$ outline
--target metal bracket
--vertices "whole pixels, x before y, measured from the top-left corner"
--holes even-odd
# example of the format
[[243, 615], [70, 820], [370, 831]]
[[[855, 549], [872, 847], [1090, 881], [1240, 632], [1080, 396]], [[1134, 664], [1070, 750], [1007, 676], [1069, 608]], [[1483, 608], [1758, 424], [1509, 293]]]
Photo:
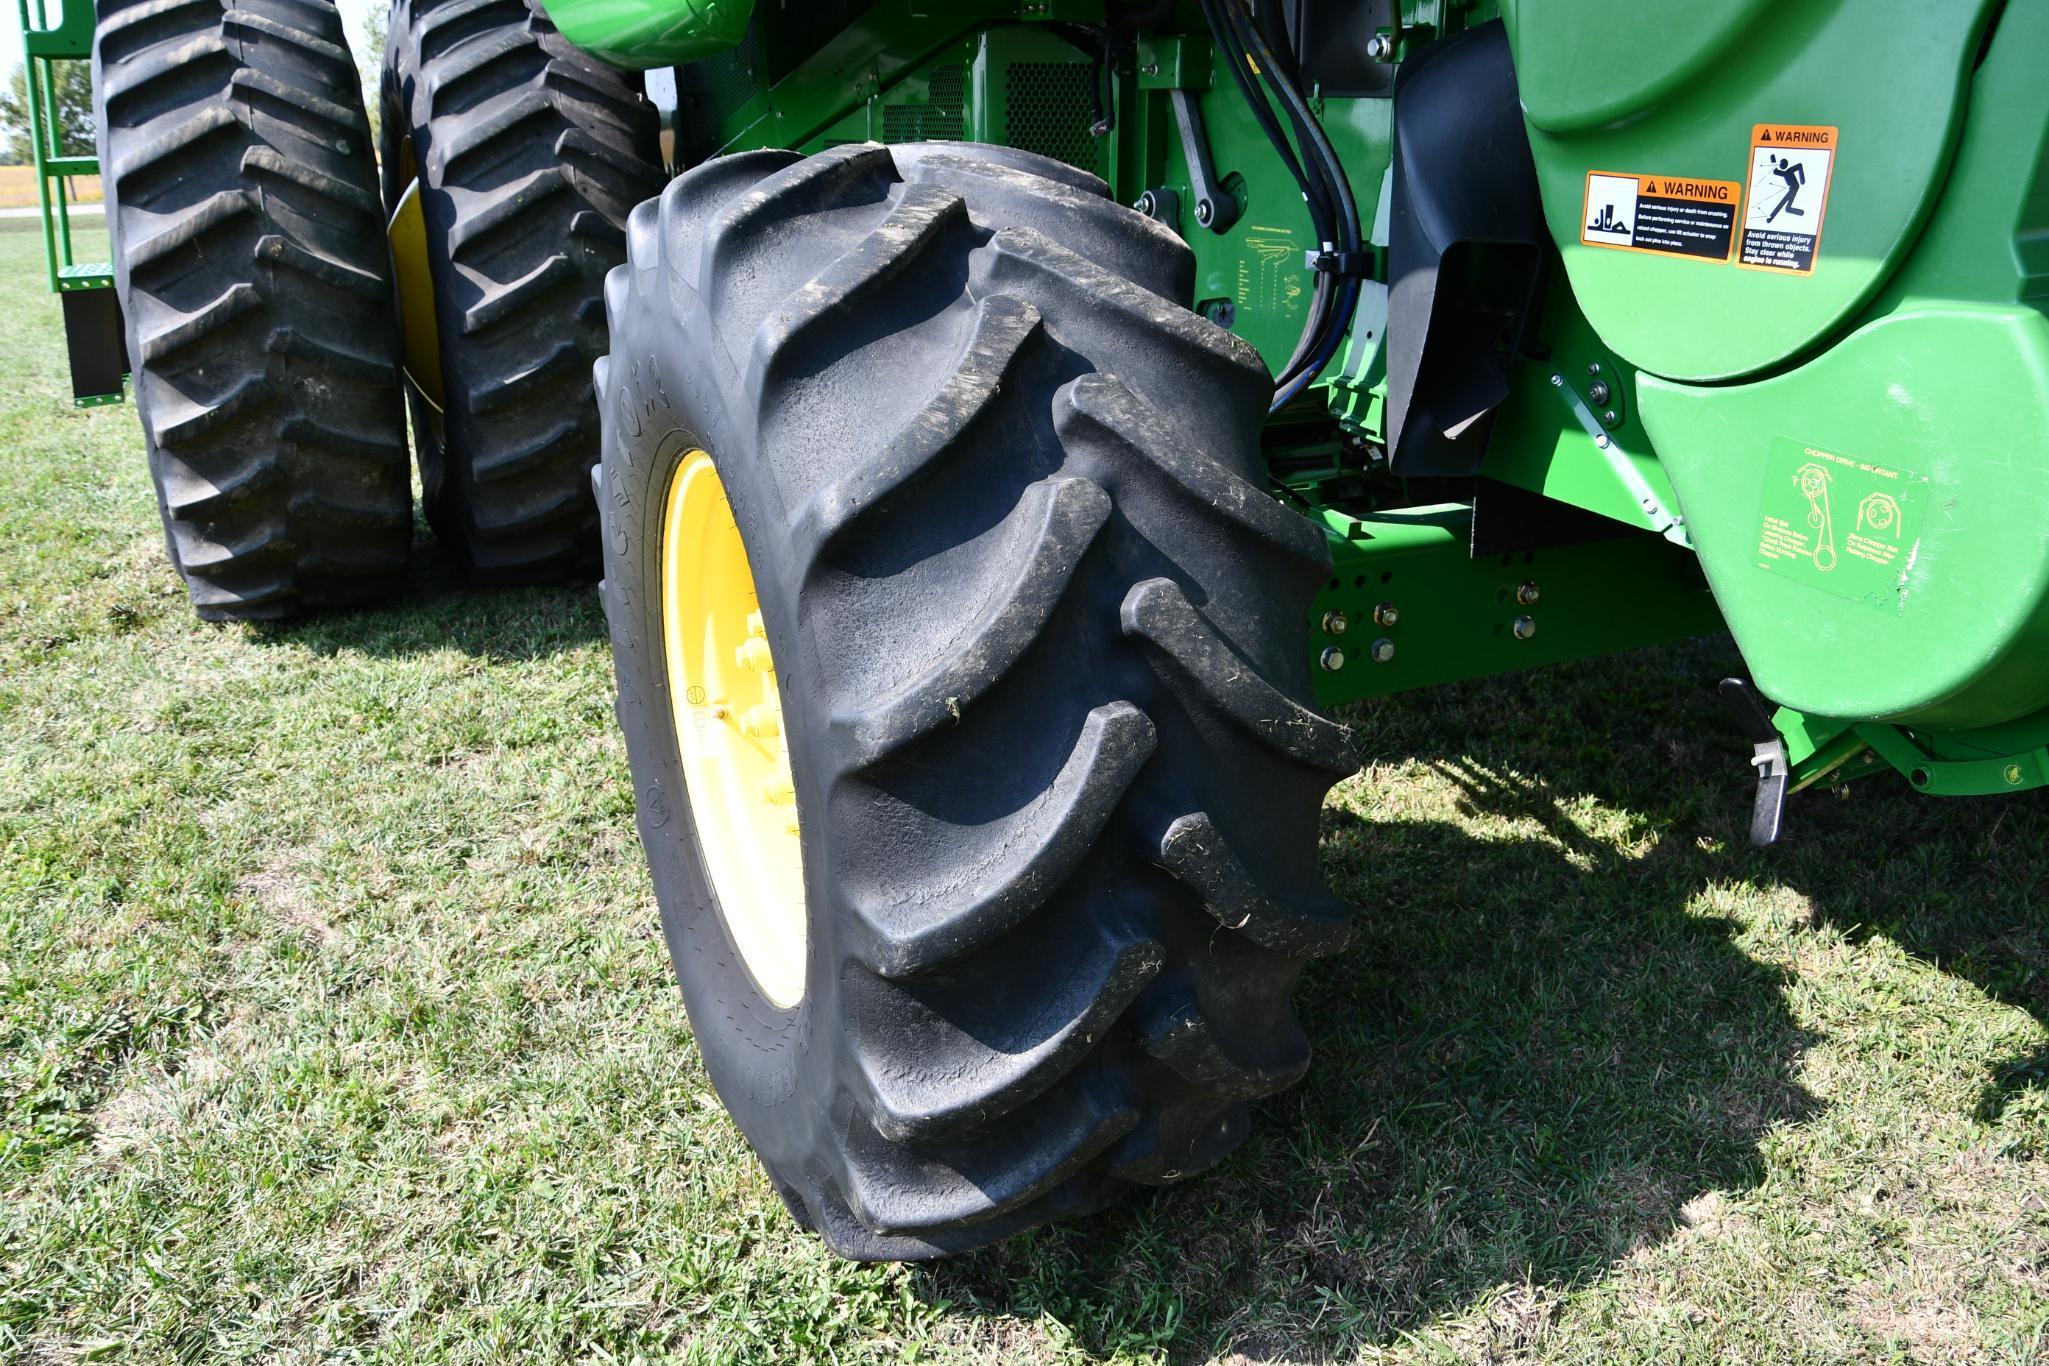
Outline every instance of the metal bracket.
[[1665, 539], [1684, 548], [1692, 548], [1681, 516], [1669, 509], [1632, 460], [1614, 441], [1610, 434], [1561, 374], [1550, 375], [1550, 384], [1591, 440], [1598, 452], [1642, 511], [1648, 528]]
[[1194, 214], [1197, 223], [1219, 234], [1224, 233], [1239, 219], [1242, 209], [1235, 198], [1222, 188], [1210, 157], [1203, 120], [1192, 91], [1177, 88], [1168, 92], [1190, 178], [1195, 203]]
[[84, 408], [119, 402], [123, 396], [123, 378], [128, 370], [123, 320], [114, 288], [106, 287], [60, 293], [74, 405]]
[[1729, 678], [1720, 681], [1718, 692], [1731, 711], [1741, 732], [1754, 744], [1750, 762], [1757, 774], [1757, 789], [1753, 807], [1750, 836], [1753, 847], [1768, 848], [1779, 840], [1791, 769], [1785, 742], [1760, 698], [1746, 680]]

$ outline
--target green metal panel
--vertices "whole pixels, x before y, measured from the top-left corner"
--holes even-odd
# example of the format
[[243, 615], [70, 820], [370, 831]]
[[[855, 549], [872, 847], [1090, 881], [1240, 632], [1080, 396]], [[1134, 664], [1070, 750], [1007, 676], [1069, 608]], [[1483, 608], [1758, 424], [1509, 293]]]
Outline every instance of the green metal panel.
[[833, 142], [881, 137], [880, 107], [884, 94], [989, 22], [989, 12], [1013, 10], [1016, 6], [988, 4], [984, 13], [937, 16], [914, 13], [911, 0], [883, 0], [793, 69], [759, 85], [724, 116], [717, 131], [706, 141], [725, 153], [764, 147], [782, 147], [810, 151]]
[[1715, 4], [1648, 4], [1640, 0], [1506, 0], [1503, 15], [1517, 59], [1520, 98], [1531, 125], [1557, 135], [1600, 129], [1680, 95], [1686, 86], [1704, 78], [1779, 0], [1723, 0]]
[[754, 8], [754, 0], [543, 0], [550, 20], [569, 41], [612, 65], [628, 69], [646, 69], [699, 60], [730, 49], [740, 42]]
[[1539, 324], [1534, 356], [1519, 360], [1510, 374], [1510, 394], [1501, 406], [1482, 472], [1487, 476], [1665, 537], [1677, 544], [1690, 544], [1669, 479], [1641, 422], [1636, 401], [1636, 371], [1621, 362], [1595, 335], [1563, 281], [1555, 279]]
[[[1704, 388], [1645, 377], [1638, 386], [1643, 418], [1671, 478], [1719, 600], [1762, 692], [1791, 708], [1818, 716], [1886, 719], [1925, 728], [1982, 729], [2049, 706], [2049, 543], [2042, 526], [2049, 500], [2049, 234], [2049, 85], [2041, 81], [2040, 55], [2049, 49], [2049, 6], [2009, 6], [1973, 82], [1971, 120], [1932, 221], [1900, 274], [1848, 339], [1788, 373], [1755, 384]], [[1829, 526], [1807, 524], [1808, 499], [1795, 482], [1810, 463], [1826, 475]], [[1898, 508], [1880, 527], [1858, 526], [1859, 508], [1876, 496]], [[1834, 567], [1821, 568], [1822, 531], [1833, 530]]]
[[1328, 507], [1318, 512], [1334, 553], [1332, 576], [1315, 598], [1311, 620], [1318, 697], [1325, 705], [1675, 640], [1722, 629], [1720, 619], [1691, 554], [1650, 536], [1479, 558], [1471, 556], [1471, 509], [1462, 505], [1441, 505], [1353, 515]]
[[[1603, 342], [1634, 365], [1675, 379], [1722, 380], [1756, 374], [1812, 351], [1855, 315], [1897, 267], [1939, 191], [1962, 121], [1962, 96], [1992, 1], [1783, 0], [1709, 6], [1647, 6], [1620, 0], [1510, 0], [1505, 4], [1547, 213], [1574, 290]], [[1809, 190], [1821, 240], [1811, 276], [1581, 243], [1590, 171], [1751, 183], [1751, 130], [1760, 124], [1824, 126], [1840, 130], [1823, 206]], [[1769, 175], [1747, 197], [1771, 192]]]

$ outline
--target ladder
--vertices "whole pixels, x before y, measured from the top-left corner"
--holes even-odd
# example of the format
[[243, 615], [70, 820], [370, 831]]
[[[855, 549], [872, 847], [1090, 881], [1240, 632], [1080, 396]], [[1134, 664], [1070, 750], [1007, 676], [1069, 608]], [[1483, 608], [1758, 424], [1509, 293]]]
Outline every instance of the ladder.
[[123, 332], [110, 261], [78, 262], [73, 239], [68, 181], [101, 173], [96, 155], [66, 155], [61, 147], [54, 63], [90, 60], [94, 29], [92, 0], [58, 0], [60, 19], [53, 25], [49, 18], [51, 0], [18, 0], [25, 58], [24, 67], [30, 136], [50, 288], [62, 299], [75, 405], [85, 407], [120, 402], [127, 368]]

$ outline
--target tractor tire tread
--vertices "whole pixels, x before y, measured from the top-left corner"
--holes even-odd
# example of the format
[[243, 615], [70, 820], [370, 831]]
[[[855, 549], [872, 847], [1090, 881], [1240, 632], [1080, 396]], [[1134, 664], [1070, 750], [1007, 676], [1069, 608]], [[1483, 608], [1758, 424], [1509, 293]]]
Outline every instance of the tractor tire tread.
[[[439, 438], [421, 441], [428, 519], [473, 583], [514, 585], [592, 574], [598, 564], [597, 513], [587, 482], [598, 451], [598, 425], [588, 368], [606, 345], [600, 297], [605, 273], [624, 259], [623, 226], [628, 211], [661, 188], [657, 113], [642, 93], [639, 77], [601, 65], [559, 36], [537, 0], [397, 0], [391, 11], [384, 78], [387, 209], [396, 208], [398, 146], [410, 136], [428, 228], [428, 261], [438, 317], [445, 407], [438, 420]], [[570, 73], [576, 98], [560, 93]], [[415, 399], [416, 429], [426, 416]]]
[[201, 617], [267, 619], [376, 598], [402, 587], [411, 541], [411, 508], [387, 252], [383, 245], [370, 132], [341, 20], [332, 4], [276, 0], [146, 0], [138, 5], [102, 0], [93, 58], [115, 270], [135, 370], [134, 386], [169, 549]]
[[1322, 793], [1354, 767], [1345, 732], [1313, 706], [1302, 623], [1330, 562], [1320, 533], [1265, 494], [1257, 444], [1271, 378], [1248, 345], [1182, 309], [1193, 260], [1179, 241], [1107, 199], [1100, 181], [1026, 153], [941, 144], [748, 154], [696, 168], [627, 218], [628, 261], [606, 280], [613, 352], [593, 371], [606, 417], [607, 609], [650, 857], [674, 833], [650, 783], [671, 726], [647, 650], [653, 451], [670, 428], [703, 434], [745, 528], [758, 508], [789, 559], [771, 569], [799, 615], [776, 645], [785, 714], [800, 706], [807, 856], [826, 851], [831, 944], [811, 1047], [833, 1051], [831, 1093], [804, 1102], [834, 1118], [822, 1132], [761, 1118], [689, 993], [693, 941], [664, 916], [712, 1073], [797, 1218], [852, 1258], [914, 1258], [968, 1250], [1036, 1223], [1097, 1209], [1133, 1184], [1175, 1181], [1221, 1158], [1247, 1133], [1248, 1104], [1299, 1079], [1311, 1053], [1289, 998], [1304, 961], [1344, 943], [1350, 915], [1313, 869]]

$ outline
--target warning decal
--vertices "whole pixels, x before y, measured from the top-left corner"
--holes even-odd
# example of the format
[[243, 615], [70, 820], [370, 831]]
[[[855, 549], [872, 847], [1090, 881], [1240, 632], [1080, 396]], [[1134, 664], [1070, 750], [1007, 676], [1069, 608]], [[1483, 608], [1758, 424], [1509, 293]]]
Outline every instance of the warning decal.
[[1588, 173], [1580, 239], [1584, 244], [1721, 262], [1730, 258], [1742, 187], [1735, 182], [1593, 171]]
[[1839, 130], [1832, 126], [1758, 124], [1753, 129], [1746, 200], [1738, 258], [1738, 265], [1797, 274], [1814, 272]]
[[1757, 567], [1884, 610], [1899, 611], [1906, 595], [1908, 574], [1917, 556], [1928, 483], [1926, 475], [1820, 449], [1783, 437], [1774, 439], [1766, 460], [1756, 559]]

